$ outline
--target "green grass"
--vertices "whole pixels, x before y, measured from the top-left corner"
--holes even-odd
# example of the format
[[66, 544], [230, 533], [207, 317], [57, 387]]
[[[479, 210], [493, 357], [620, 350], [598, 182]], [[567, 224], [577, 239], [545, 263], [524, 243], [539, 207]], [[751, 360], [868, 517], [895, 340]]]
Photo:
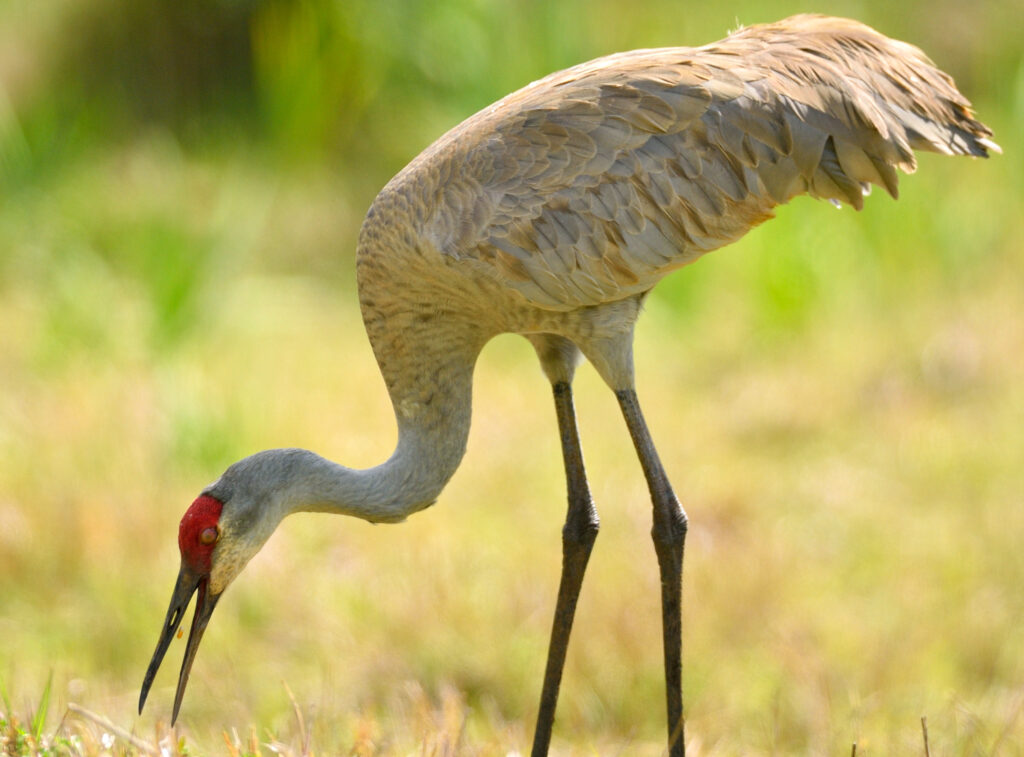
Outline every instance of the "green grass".
[[[356, 116], [382, 126], [361, 156], [342, 146], [294, 144], [327, 124], [324, 98], [264, 79], [267, 133], [196, 144], [167, 124], [136, 125], [108, 141], [78, 121], [75, 139], [54, 149], [59, 96], [45, 89], [0, 114], [0, 749], [12, 754], [207, 754], [502, 755], [528, 752], [557, 581], [564, 488], [549, 389], [525, 340], [505, 335], [486, 348], [477, 371], [473, 428], [465, 461], [436, 506], [398, 527], [312, 515], [289, 519], [221, 601], [196, 662], [177, 731], [167, 728], [182, 641], [173, 644], [141, 718], [134, 710], [177, 567], [176, 525], [186, 506], [231, 461], [261, 448], [298, 444], [353, 466], [374, 465], [392, 452], [395, 424], [354, 303], [353, 239], [373, 190], [441, 128], [545, 69], [609, 49], [666, 42], [677, 33], [654, 23], [659, 13], [689, 14], [655, 2], [612, 24], [613, 5], [598, 2], [585, 23], [514, 63], [501, 36], [501, 6], [452, 2], [426, 22], [485, 35], [453, 51], [419, 51], [411, 85], [391, 67]], [[667, 279], [651, 298], [636, 335], [639, 391], [666, 466], [692, 520], [685, 567], [685, 692], [691, 749], [696, 755], [843, 754], [923, 755], [921, 717], [926, 715], [932, 755], [1024, 755], [1024, 317], [1023, 85], [1019, 43], [985, 4], [957, 38], [991, 40], [976, 56], [950, 54], [927, 28], [914, 37], [913, 5], [891, 19], [868, 5], [839, 9], [915, 39], [958, 75], [1007, 152], [987, 162], [925, 156], [896, 203], [876, 192], [862, 214], [800, 199], [742, 241]], [[613, 397], [588, 367], [576, 382], [581, 431], [602, 527], [583, 591], [559, 706], [554, 754], [661, 755], [664, 727], [657, 579], [647, 494]], [[685, 25], [688, 42], [708, 41], [736, 21], [702, 10]], [[52, 39], [40, 10], [6, 49]], [[572, 3], [527, 9], [526, 21], [548, 24], [579, 11]], [[414, 20], [373, 18], [373, 35], [414, 35]], [[749, 5], [739, 20], [776, 17], [801, 8], [762, 9]], [[287, 97], [306, 98], [303, 113], [289, 115]], [[410, 99], [420, 76], [441, 82]]]

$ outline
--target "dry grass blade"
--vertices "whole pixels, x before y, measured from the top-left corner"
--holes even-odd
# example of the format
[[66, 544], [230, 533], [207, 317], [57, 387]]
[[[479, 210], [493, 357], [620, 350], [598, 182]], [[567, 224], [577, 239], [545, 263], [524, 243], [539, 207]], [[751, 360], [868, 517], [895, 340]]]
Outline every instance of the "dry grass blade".
[[92, 721], [110, 733], [146, 754], [159, 755], [160, 751], [148, 743], [139, 739], [124, 729], [118, 726], [108, 719], [70, 702], [67, 706], [68, 711]]
[[929, 742], [928, 735], [927, 720], [926, 716], [921, 716], [921, 723], [924, 745], [925, 757], [931, 757], [930, 752]]
[[231, 737], [225, 730], [222, 735], [225, 744], [228, 751], [229, 757], [242, 757], [238, 745], [239, 741], [238, 740], [237, 732], [233, 732]]
[[310, 757], [310, 734], [306, 727], [305, 721], [302, 714], [301, 709], [293, 693], [287, 683], [281, 682], [285, 690], [292, 705], [298, 727], [301, 745], [301, 755], [304, 757]]
[[1014, 703], [1003, 727], [1000, 731], [990, 750], [990, 754], [997, 754], [1002, 746], [1008, 739], [1013, 730], [1014, 726], [1022, 711], [1024, 711], [1024, 689], [1021, 689], [1016, 698], [1016, 702]]

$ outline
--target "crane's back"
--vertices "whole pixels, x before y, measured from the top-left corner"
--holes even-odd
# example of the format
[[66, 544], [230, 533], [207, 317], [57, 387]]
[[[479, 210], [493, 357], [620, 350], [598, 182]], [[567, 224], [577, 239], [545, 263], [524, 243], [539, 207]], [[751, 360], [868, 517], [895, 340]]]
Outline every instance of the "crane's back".
[[[995, 145], [949, 77], [937, 69], [916, 47], [889, 39], [858, 22], [819, 16], [798, 16], [773, 24], [742, 29], [719, 42], [702, 47], [642, 50], [612, 55], [552, 74], [508, 96], [454, 128], [416, 158], [383, 189], [367, 218], [360, 247], [360, 261], [383, 255], [394, 267], [450, 282], [457, 280], [511, 294], [535, 307], [561, 312], [597, 305], [647, 292], [663, 275], [736, 238], [771, 216], [773, 207], [803, 193], [860, 208], [870, 183], [897, 195], [896, 169], [915, 170], [914, 149], [983, 156]], [[407, 265], [412, 250], [425, 267]]]

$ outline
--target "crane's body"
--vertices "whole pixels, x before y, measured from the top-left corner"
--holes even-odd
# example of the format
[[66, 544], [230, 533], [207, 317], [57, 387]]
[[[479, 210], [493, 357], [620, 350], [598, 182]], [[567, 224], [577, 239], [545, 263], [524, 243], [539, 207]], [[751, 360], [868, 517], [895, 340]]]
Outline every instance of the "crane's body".
[[772, 25], [750, 27], [706, 47], [644, 50], [612, 55], [551, 75], [497, 102], [444, 135], [389, 182], [374, 202], [361, 229], [357, 260], [359, 294], [365, 325], [392, 401], [399, 429], [398, 447], [385, 463], [365, 471], [351, 470], [304, 450], [269, 450], [234, 464], [188, 511], [179, 535], [184, 562], [165, 630], [144, 684], [143, 699], [190, 596], [198, 588], [201, 595], [175, 702], [176, 715], [195, 649], [217, 598], [288, 513], [299, 511], [337, 512], [380, 522], [397, 522], [435, 500], [463, 457], [469, 430], [473, 365], [485, 342], [501, 332], [522, 333], [533, 343], [554, 391], [569, 491], [569, 511], [563, 535], [563, 571], [533, 755], [546, 754], [564, 655], [579, 588], [598, 526], [584, 471], [570, 389], [575, 367], [584, 355], [619, 398], [651, 492], [662, 592], [670, 753], [682, 754], [680, 581], [686, 519], [654, 450], [633, 390], [632, 333], [643, 299], [662, 276], [735, 239], [773, 215], [773, 208], [803, 193], [860, 208], [871, 183], [897, 193], [896, 169], [915, 170], [913, 149], [982, 156], [997, 148], [951, 81], [913, 46], [891, 40], [854, 21], [802, 15]]

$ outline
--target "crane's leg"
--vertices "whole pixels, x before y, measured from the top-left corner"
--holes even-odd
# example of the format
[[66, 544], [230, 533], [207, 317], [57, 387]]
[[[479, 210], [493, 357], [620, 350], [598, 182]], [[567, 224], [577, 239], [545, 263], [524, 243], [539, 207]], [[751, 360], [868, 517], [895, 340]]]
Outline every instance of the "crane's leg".
[[548, 752], [560, 683], [577, 602], [584, 574], [599, 527], [599, 520], [593, 504], [586, 475], [578, 434], [570, 379], [553, 380], [553, 390], [568, 488], [568, 513], [563, 532], [563, 563], [539, 710], [531, 757], [545, 757]]
[[653, 521], [652, 534], [660, 570], [662, 594], [663, 638], [667, 704], [669, 757], [684, 757], [685, 752], [682, 692], [682, 627], [681, 586], [684, 545], [687, 528], [687, 517], [672, 489], [651, 439], [634, 390], [633, 388], [615, 391], [648, 483], [653, 505]]

